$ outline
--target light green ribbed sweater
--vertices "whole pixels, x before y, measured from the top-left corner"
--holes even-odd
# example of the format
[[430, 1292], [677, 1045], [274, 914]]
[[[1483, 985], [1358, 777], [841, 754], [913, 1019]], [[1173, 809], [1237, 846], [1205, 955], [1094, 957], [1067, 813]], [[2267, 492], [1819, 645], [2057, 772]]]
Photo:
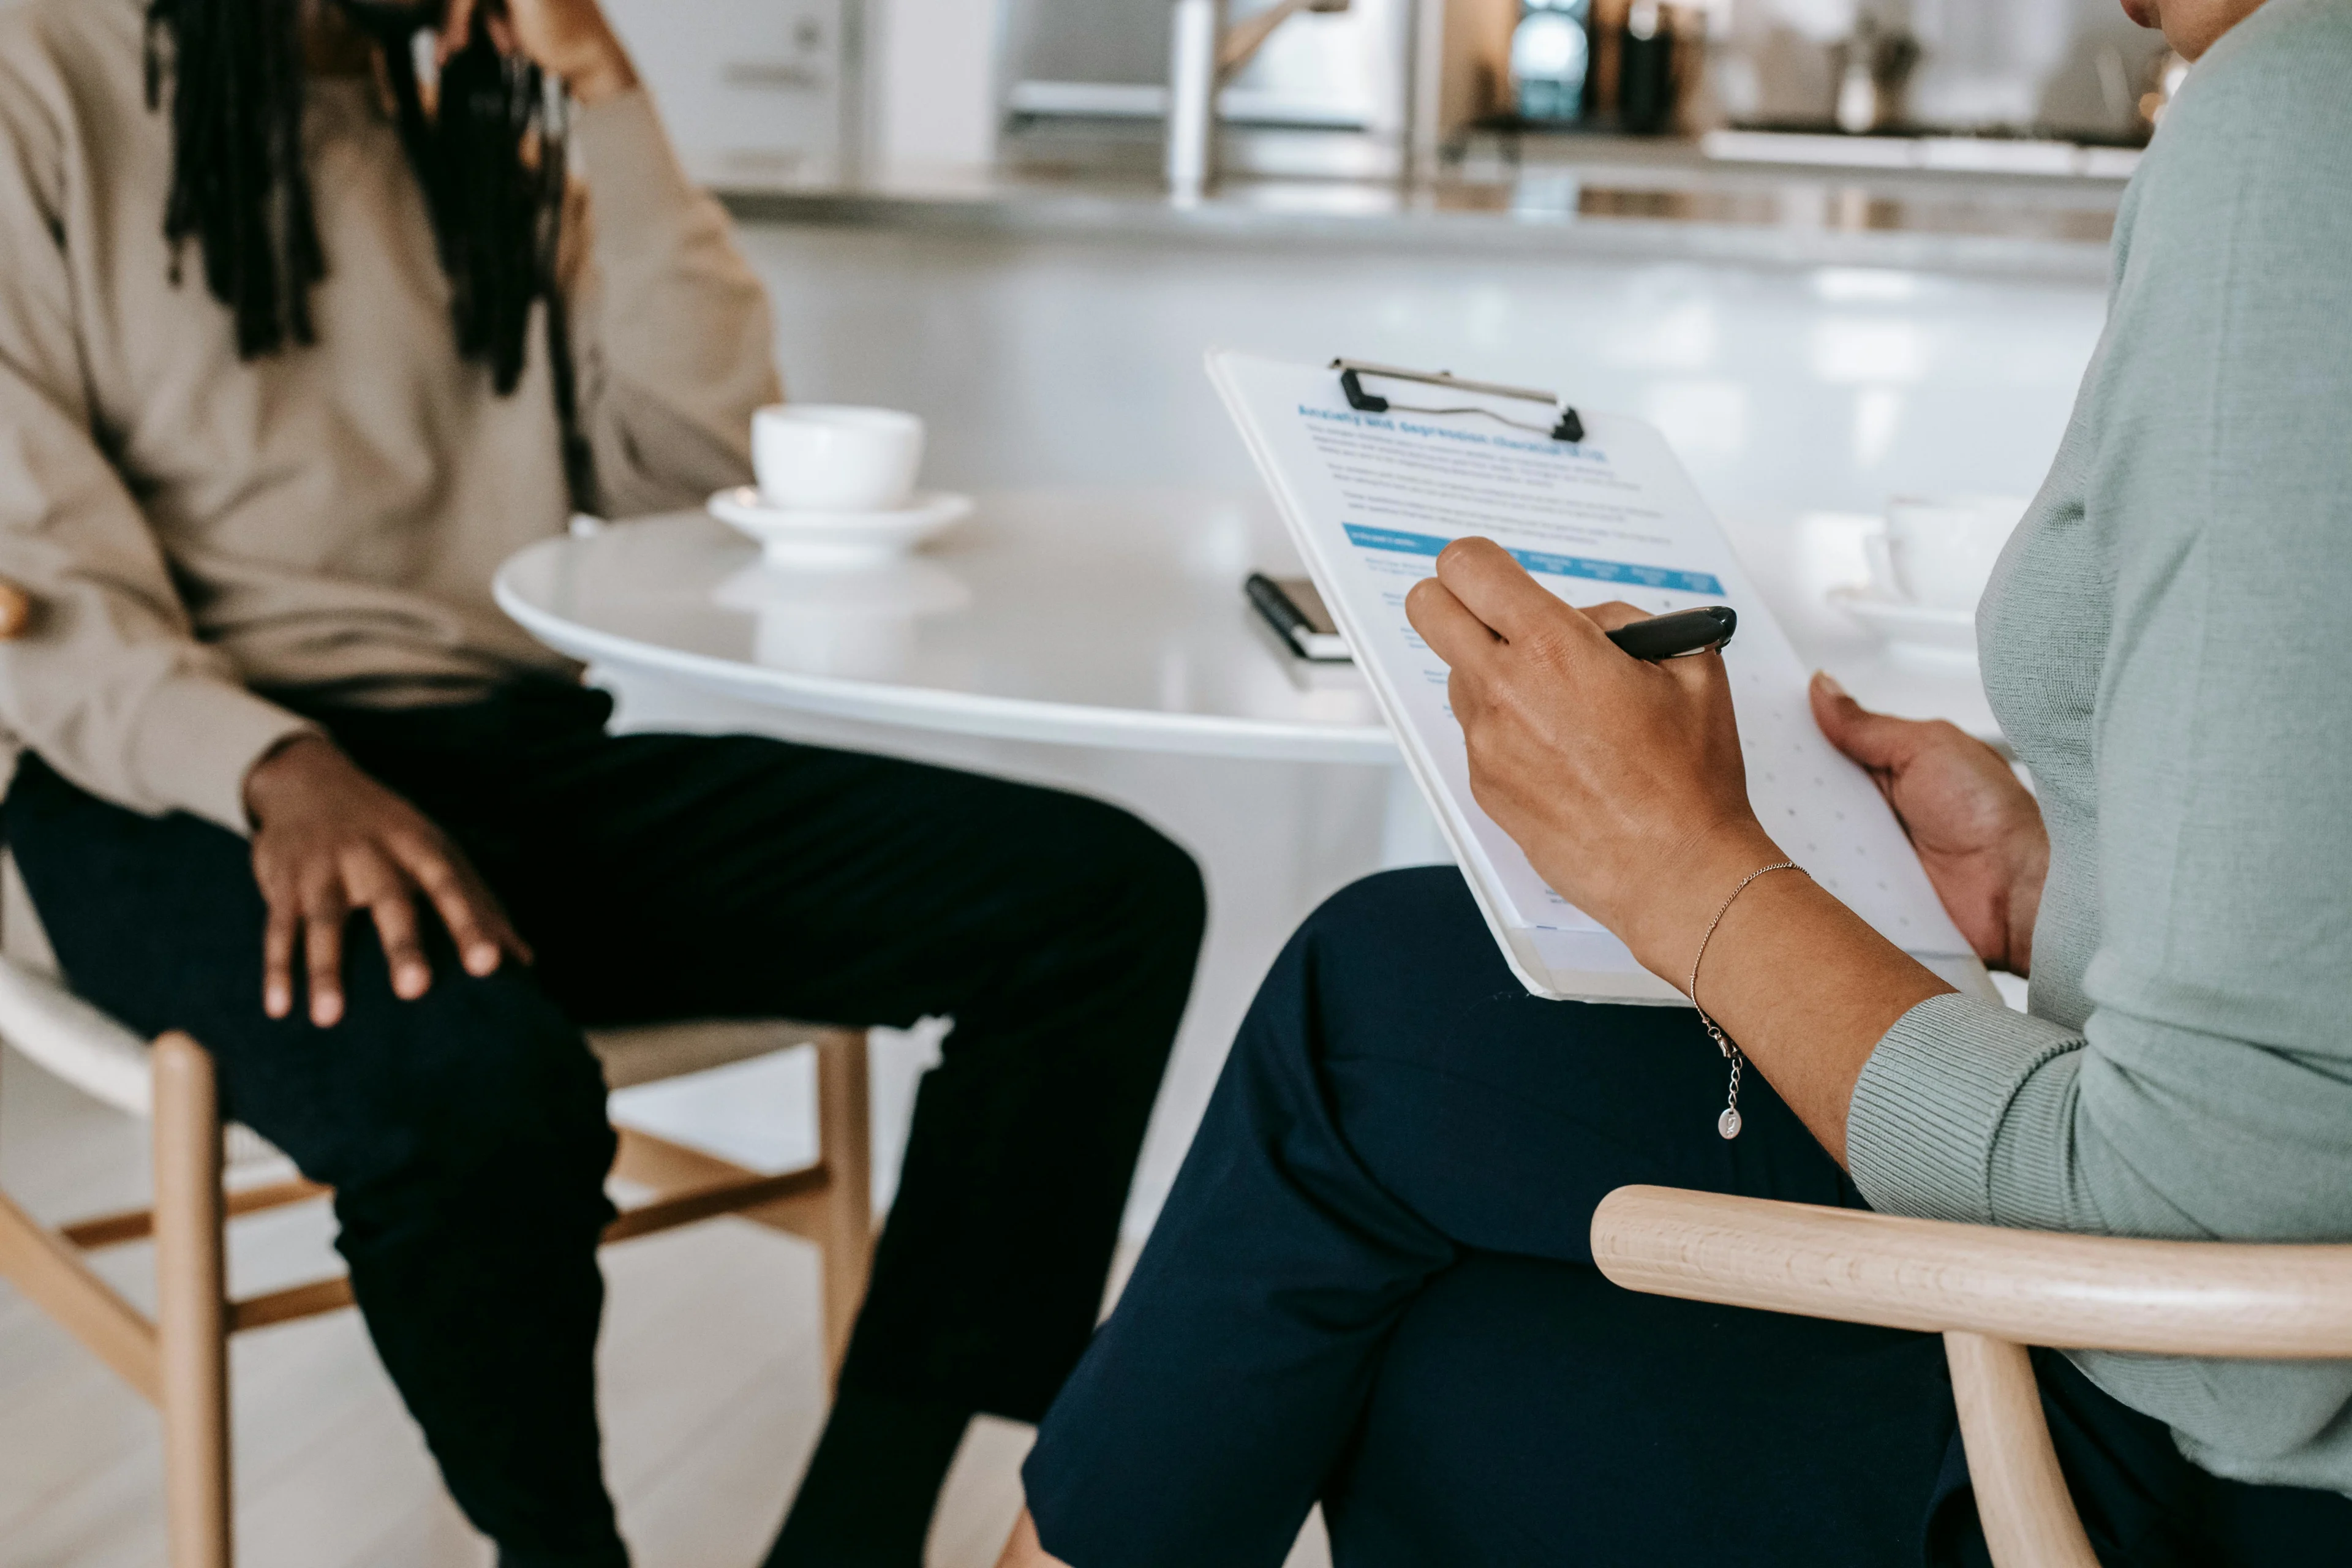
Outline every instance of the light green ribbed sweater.
[[[2053, 857], [2033, 942], [2030, 1017], [1948, 995], [1916, 1007], [1881, 1042], [1856, 1087], [1848, 1132], [1853, 1177], [1880, 1210], [2028, 1227], [2174, 1237], [2322, 1241], [2352, 1240], [2352, 0], [2270, 0], [2197, 64], [2128, 191], [2117, 223], [2108, 322], [2051, 475], [2004, 556], [1979, 617], [1985, 680], [1997, 716], [2035, 779]], [[2103, 1388], [2169, 1424], [2190, 1458], [2231, 1478], [2352, 1491], [2352, 1363], [2223, 1363], [2094, 1353], [2075, 1358]]]

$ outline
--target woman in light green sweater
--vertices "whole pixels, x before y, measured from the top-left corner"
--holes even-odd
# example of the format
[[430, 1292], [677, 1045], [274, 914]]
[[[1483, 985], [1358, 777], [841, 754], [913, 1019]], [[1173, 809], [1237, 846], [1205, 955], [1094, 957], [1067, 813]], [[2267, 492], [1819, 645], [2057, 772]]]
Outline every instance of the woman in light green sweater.
[[[1342, 1562], [1943, 1563], [1980, 1555], [1934, 1341], [1616, 1294], [1580, 1266], [1593, 1201], [1618, 1183], [1655, 1181], [1984, 1223], [2152, 1237], [2352, 1241], [2352, 681], [2341, 670], [2352, 583], [2352, 0], [2125, 0], [2197, 64], [2127, 194], [2116, 233], [2110, 321], [2052, 474], [2003, 559], [1979, 616], [1988, 695], [2036, 785], [2028, 795], [1996, 754], [1949, 728], [1866, 714], [1823, 679], [1813, 696], [1823, 730], [1882, 781], [1953, 915], [1989, 963], [2032, 977], [2028, 1014], [1961, 997], [1793, 868], [1749, 809], [1722, 663], [1639, 664], [1602, 637], [1630, 609], [1570, 610], [1486, 541], [1457, 542], [1409, 600], [1414, 625], [1449, 665], [1478, 799], [1557, 889], [1679, 987], [1695, 977], [1705, 1005], [1764, 1077], [1736, 1142], [1715, 1138], [1722, 1066], [1690, 1016], [1535, 1002], [1517, 994], [1450, 874], [1400, 874], [1350, 889], [1306, 927], [1268, 980], [1136, 1280], [1045, 1424], [1026, 1474], [1031, 1508], [1007, 1563], [1275, 1563], [1319, 1496]], [[2352, 1363], [2234, 1363], [2087, 1353], [2039, 1363], [2056, 1442], [2094, 1538], [2109, 1563], [2287, 1565], [2352, 1559]]]

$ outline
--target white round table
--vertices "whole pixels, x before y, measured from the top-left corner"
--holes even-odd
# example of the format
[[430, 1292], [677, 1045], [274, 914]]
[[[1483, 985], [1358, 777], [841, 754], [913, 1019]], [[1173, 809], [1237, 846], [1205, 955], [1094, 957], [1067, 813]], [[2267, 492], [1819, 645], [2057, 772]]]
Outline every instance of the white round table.
[[996, 499], [931, 549], [885, 566], [848, 570], [771, 568], [750, 540], [698, 513], [608, 525], [586, 536], [545, 541], [514, 556], [496, 577], [497, 602], [541, 642], [600, 668], [642, 671], [759, 706], [926, 730], [1048, 742], [1293, 762], [1394, 763], [1396, 745], [1352, 669], [1296, 669], [1242, 596], [1242, 577], [1263, 565], [1281, 570], [1296, 559], [1265, 510], [1226, 498], [1166, 493], [1057, 491]]
[[[1394, 743], [1353, 670], [1309, 668], [1288, 657], [1244, 601], [1239, 584], [1248, 571], [1297, 572], [1296, 552], [1263, 500], [1172, 490], [1044, 490], [985, 497], [976, 517], [920, 554], [871, 571], [797, 570], [766, 567], [754, 543], [698, 511], [634, 521], [530, 546], [508, 561], [494, 581], [498, 604], [542, 643], [607, 672], [646, 674], [759, 707], [915, 730], [1038, 742], [1295, 762], [1395, 763]], [[1811, 529], [1742, 527], [1729, 529], [1801, 654], [1831, 669], [1867, 705], [1910, 716], [1948, 718], [1989, 739], [1997, 734], [1972, 672], [1906, 665], [1822, 598], [1820, 580], [1837, 575], [1843, 558], [1821, 548]]]

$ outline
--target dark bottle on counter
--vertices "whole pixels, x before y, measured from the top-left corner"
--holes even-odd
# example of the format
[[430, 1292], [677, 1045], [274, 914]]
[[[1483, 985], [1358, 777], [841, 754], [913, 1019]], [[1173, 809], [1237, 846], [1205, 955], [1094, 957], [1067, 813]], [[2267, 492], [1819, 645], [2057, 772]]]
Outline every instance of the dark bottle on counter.
[[1619, 121], [1623, 131], [1632, 135], [1658, 135], [1674, 130], [1677, 105], [1675, 33], [1664, 6], [1656, 0], [1633, 0], [1620, 37], [1617, 79]]

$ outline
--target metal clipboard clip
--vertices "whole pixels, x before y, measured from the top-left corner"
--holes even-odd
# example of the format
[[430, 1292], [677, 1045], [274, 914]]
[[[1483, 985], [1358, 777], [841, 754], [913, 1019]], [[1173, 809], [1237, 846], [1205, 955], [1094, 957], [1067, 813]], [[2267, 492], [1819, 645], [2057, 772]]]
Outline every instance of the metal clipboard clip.
[[[1460, 379], [1446, 372], [1427, 373], [1339, 358], [1328, 367], [1339, 372], [1342, 392], [1350, 408], [1366, 413], [1404, 412], [1434, 415], [1479, 415], [1517, 428], [1570, 443], [1582, 442], [1586, 432], [1578, 412], [1557, 395], [1542, 391]], [[1553, 410], [1554, 421], [1549, 426], [1513, 419], [1480, 405], [1441, 407], [1391, 404], [1391, 399], [1365, 391], [1360, 382], [1364, 375], [1428, 384], [1455, 391], [1546, 405]]]

